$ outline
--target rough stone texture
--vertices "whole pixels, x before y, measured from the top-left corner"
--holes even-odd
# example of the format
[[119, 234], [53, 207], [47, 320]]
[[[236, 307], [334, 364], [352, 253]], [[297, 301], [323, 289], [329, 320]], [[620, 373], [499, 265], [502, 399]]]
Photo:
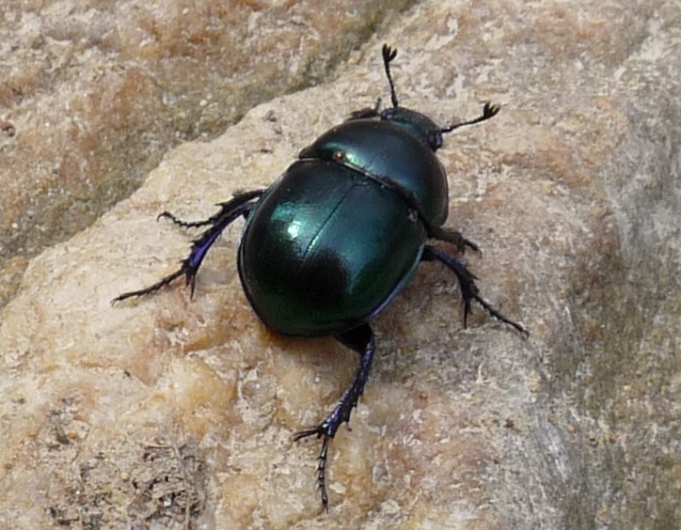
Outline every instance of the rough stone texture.
[[22, 0], [0, 4], [0, 188], [0, 307], [14, 294], [28, 257], [35, 255], [43, 246], [63, 240], [92, 223], [99, 216], [136, 189], [151, 169], [157, 166], [165, 152], [182, 141], [213, 138], [256, 104], [322, 80], [383, 21], [411, 2], [311, 0], [282, 2], [222, 0], [122, 1]]
[[[147, 528], [264, 528], [669, 529], [681, 526], [681, 362], [679, 356], [681, 163], [681, 15], [675, 2], [433, 2], [419, 4], [362, 48], [331, 84], [272, 101], [250, 111], [239, 124], [211, 143], [187, 143], [174, 150], [149, 177], [141, 189], [86, 230], [31, 261], [17, 297], [2, 311], [0, 526], [10, 528]], [[281, 339], [266, 330], [252, 313], [241, 291], [233, 260], [238, 228], [228, 231], [201, 271], [193, 301], [181, 284], [147, 298], [110, 307], [109, 300], [123, 291], [141, 287], [170, 272], [187, 252], [189, 235], [153, 217], [166, 208], [188, 218], [206, 217], [235, 190], [268, 185], [291, 161], [294, 154], [325, 129], [386, 92], [378, 49], [384, 41], [400, 46], [395, 75], [402, 104], [423, 110], [441, 122], [475, 114], [486, 99], [503, 104], [503, 112], [491, 122], [450, 135], [440, 157], [450, 173], [450, 224], [483, 247], [484, 258], [468, 257], [486, 298], [528, 326], [533, 335], [526, 341], [478, 312], [464, 331], [453, 277], [435, 265], [425, 264], [405, 292], [375, 322], [379, 352], [368, 388], [352, 420], [352, 431], [342, 428], [332, 446], [329, 472], [331, 508], [322, 514], [313, 484], [317, 442], [291, 443], [291, 433], [322, 418], [352, 379], [355, 357], [334, 341]]]

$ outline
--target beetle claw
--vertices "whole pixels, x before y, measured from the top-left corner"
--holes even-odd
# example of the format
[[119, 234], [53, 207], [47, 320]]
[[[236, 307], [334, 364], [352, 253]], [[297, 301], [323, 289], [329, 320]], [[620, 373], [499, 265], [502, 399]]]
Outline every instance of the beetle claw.
[[[247, 222], [239, 244], [238, 273], [247, 298], [264, 324], [272, 330], [290, 336], [316, 336], [331, 335], [360, 356], [354, 379], [334, 408], [319, 425], [298, 431], [292, 438], [296, 441], [313, 436], [322, 442], [316, 469], [316, 481], [324, 509], [329, 509], [325, 475], [330, 444], [340, 426], [348, 423], [368, 381], [376, 343], [369, 323], [405, 286], [417, 261], [440, 261], [457, 275], [464, 307], [463, 318], [465, 327], [474, 299], [491, 315], [527, 336], [526, 330], [497, 311], [479, 295], [475, 277], [459, 258], [468, 249], [479, 252], [478, 246], [456, 231], [442, 227], [448, 212], [447, 174], [435, 153], [443, 144], [442, 134], [489, 119], [499, 113], [500, 106], [487, 102], [477, 118], [441, 127], [424, 114], [399, 105], [390, 67], [398, 51], [385, 44], [382, 49], [383, 64], [389, 86], [392, 108], [381, 109], [381, 103], [352, 113], [346, 122], [328, 131], [299, 153], [298, 159], [269, 188], [236, 192], [231, 199], [218, 205], [219, 211], [203, 221], [184, 221], [166, 210], [158, 216], [184, 228], [206, 227], [191, 244], [191, 251], [176, 271], [147, 288], [120, 294], [112, 303], [153, 293], [183, 276], [193, 298], [198, 272], [207, 253], [226, 228], [241, 216]], [[458, 251], [450, 254], [425, 243], [428, 237], [453, 245]]]
[[322, 504], [325, 510], [328, 510], [328, 496], [326, 488], [326, 481], [325, 474], [329, 443], [332, 438], [327, 432], [326, 421], [320, 425], [299, 431], [294, 436], [294, 442], [310, 436], [315, 436], [318, 438], [323, 438], [322, 447], [318, 456], [317, 475], [317, 488], [320, 492]]

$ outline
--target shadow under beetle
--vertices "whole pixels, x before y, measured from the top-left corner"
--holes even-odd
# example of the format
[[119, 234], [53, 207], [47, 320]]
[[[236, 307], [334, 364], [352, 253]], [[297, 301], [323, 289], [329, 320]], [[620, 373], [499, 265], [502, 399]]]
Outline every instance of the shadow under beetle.
[[297, 432], [295, 440], [313, 436], [323, 439], [317, 467], [317, 482], [323, 505], [328, 506], [325, 476], [329, 444], [342, 423], [348, 422], [368, 379], [375, 350], [374, 336], [369, 323], [405, 287], [422, 261], [439, 261], [456, 275], [461, 289], [465, 324], [474, 299], [491, 315], [527, 336], [525, 328], [502, 315], [479, 295], [474, 276], [456, 256], [426, 243], [429, 238], [450, 244], [460, 253], [479, 248], [456, 231], [442, 227], [448, 215], [447, 173], [434, 153], [442, 146], [444, 133], [489, 119], [498, 113], [499, 107], [487, 103], [477, 119], [440, 127], [424, 114], [399, 106], [389, 66], [398, 52], [385, 44], [382, 50], [384, 66], [389, 85], [392, 107], [380, 111], [380, 98], [375, 107], [355, 111], [348, 120], [324, 133], [310, 146], [300, 151], [299, 158], [269, 188], [237, 193], [206, 221], [186, 222], [165, 211], [160, 215], [185, 228], [208, 227], [193, 243], [191, 251], [178, 270], [149, 287], [119, 295], [113, 302], [149, 294], [184, 276], [193, 296], [196, 276], [206, 254], [223, 230], [240, 216], [246, 221], [238, 251], [238, 273], [249, 303], [266, 326], [282, 335], [306, 337], [333, 336], [360, 356], [355, 378], [334, 409], [319, 425]]

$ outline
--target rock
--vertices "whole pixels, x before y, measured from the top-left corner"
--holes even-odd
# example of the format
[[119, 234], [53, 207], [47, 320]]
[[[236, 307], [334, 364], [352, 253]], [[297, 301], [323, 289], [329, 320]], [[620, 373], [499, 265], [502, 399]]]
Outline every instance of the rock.
[[[679, 364], [679, 137], [679, 12], [672, 3], [613, 6], [586, 0], [571, 4], [421, 3], [374, 37], [332, 83], [270, 101], [249, 111], [241, 122], [210, 143], [185, 143], [169, 154], [139, 190], [88, 228], [30, 261], [17, 297], [2, 310], [0, 384], [2, 431], [0, 527], [45, 528], [58, 526], [247, 528], [676, 528], [681, 521], [679, 504], [681, 370]], [[154, 217], [166, 209], [191, 220], [207, 217], [236, 190], [266, 186], [322, 131], [387, 93], [378, 51], [384, 41], [399, 47], [394, 73], [401, 104], [424, 111], [442, 124], [478, 113], [484, 100], [502, 104], [501, 114], [489, 122], [448, 135], [440, 156], [450, 175], [450, 225], [480, 245], [484, 255], [467, 257], [485, 297], [532, 332], [527, 342], [478, 310], [465, 330], [455, 280], [441, 267], [425, 263], [407, 289], [374, 322], [379, 349], [371, 379], [348, 430], [344, 426], [332, 444], [329, 467], [330, 511], [322, 514], [314, 486], [318, 442], [292, 443], [292, 433], [321, 419], [350, 382], [357, 357], [331, 339], [281, 339], [261, 326], [241, 291], [234, 261], [238, 227], [225, 234], [200, 271], [194, 300], [180, 283], [148, 297], [110, 307], [109, 301], [121, 292], [145, 286], [173, 270], [186, 254], [192, 235]]]
[[[363, 41], [371, 29], [410, 2], [313, 1], [293, 4], [205, 0], [201, 2], [92, 1], [84, 4], [67, 0], [56, 0], [29, 8], [21, 1], [2, 8], [4, 26], [0, 27], [0, 149], [0, 187], [0, 267], [14, 267], [4, 261], [18, 257], [33, 257], [45, 246], [69, 238], [134, 191], [167, 151], [185, 140], [215, 138], [253, 106], [271, 98], [321, 81]], [[12, 297], [18, 286], [10, 274], [0, 274], [0, 307]]]

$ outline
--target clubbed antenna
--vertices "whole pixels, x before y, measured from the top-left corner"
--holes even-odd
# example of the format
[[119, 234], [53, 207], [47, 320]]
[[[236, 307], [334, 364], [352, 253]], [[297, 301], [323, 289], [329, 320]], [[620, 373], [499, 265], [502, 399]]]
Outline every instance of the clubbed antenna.
[[390, 69], [390, 64], [395, 58], [397, 54], [397, 49], [391, 47], [386, 44], [384, 44], [382, 49], [382, 53], [384, 65], [385, 70], [389, 83], [391, 95], [391, 101], [394, 108], [398, 108], [398, 101]]
[[[447, 133], [452, 131], [463, 126], [471, 125], [485, 121], [491, 118], [496, 115], [500, 111], [500, 107], [497, 105], [488, 102], [484, 104], [483, 110], [483, 114], [475, 119], [454, 124], [446, 126], [441, 129], [441, 133]], [[385, 49], [384, 51], [384, 58], [385, 56]], [[387, 63], [386, 66], [387, 69]]]

